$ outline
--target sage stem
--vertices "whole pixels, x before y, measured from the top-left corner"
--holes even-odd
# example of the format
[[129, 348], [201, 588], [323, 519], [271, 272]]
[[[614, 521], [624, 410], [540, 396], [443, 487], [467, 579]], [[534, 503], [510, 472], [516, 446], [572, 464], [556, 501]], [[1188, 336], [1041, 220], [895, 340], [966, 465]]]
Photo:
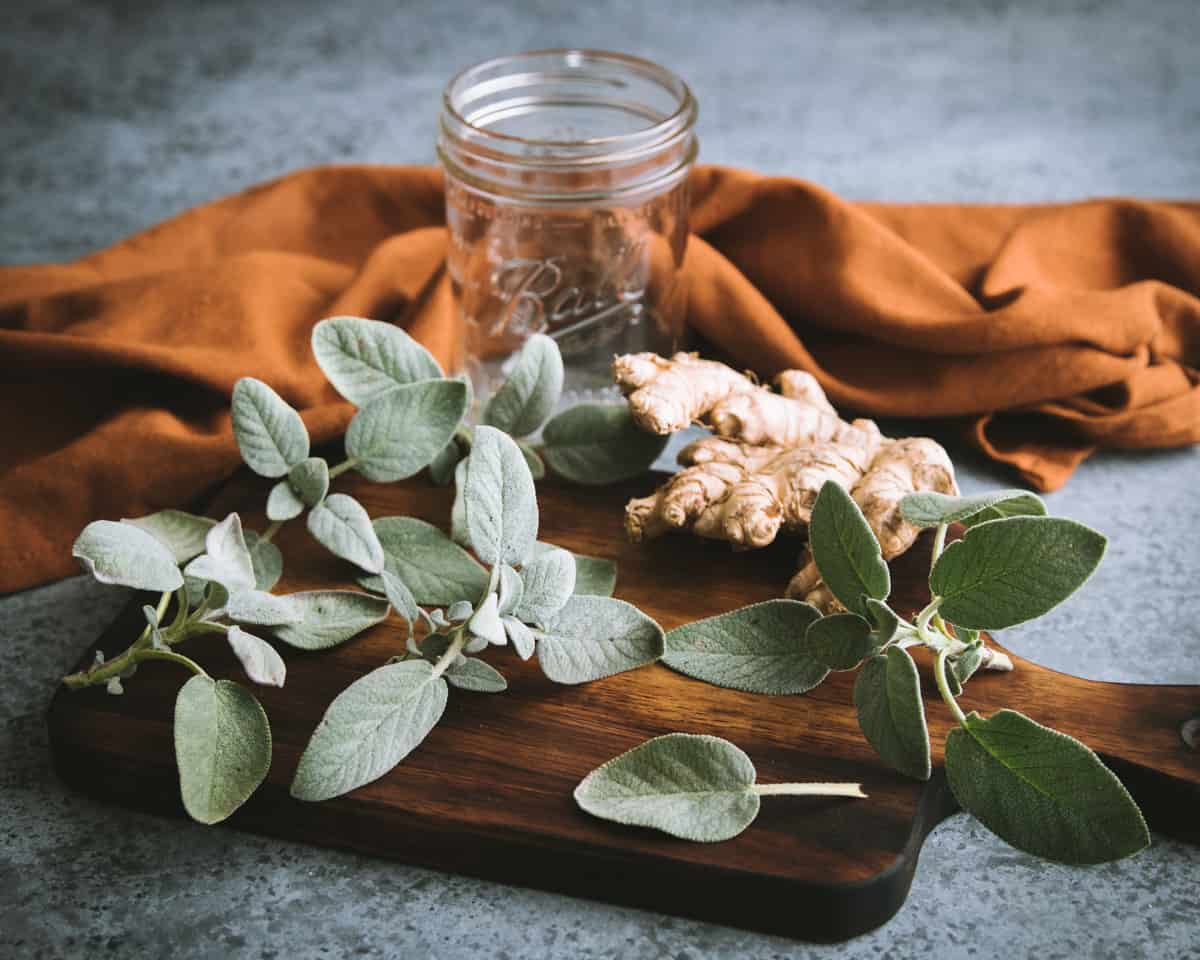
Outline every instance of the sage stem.
[[331, 481], [345, 472], [352, 469], [357, 466], [359, 461], [355, 458], [351, 457], [334, 466], [329, 469], [329, 478]]
[[937, 654], [934, 664], [935, 679], [940, 693], [944, 701], [950, 709], [958, 723], [963, 726], [967, 725], [965, 715], [959, 706], [949, 687], [946, 672], [947, 651], [943, 649]]
[[751, 788], [752, 792], [760, 796], [809, 796], [866, 798], [867, 794], [863, 792], [861, 783], [852, 783], [814, 782], [805, 783], [754, 784]]

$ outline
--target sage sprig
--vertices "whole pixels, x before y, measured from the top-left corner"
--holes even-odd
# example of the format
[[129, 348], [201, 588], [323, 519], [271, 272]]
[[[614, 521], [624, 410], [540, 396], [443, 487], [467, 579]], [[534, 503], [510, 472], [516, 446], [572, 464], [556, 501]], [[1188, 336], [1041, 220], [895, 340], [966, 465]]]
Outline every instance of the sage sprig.
[[[1089, 578], [1105, 553], [1105, 537], [1074, 521], [1047, 516], [1043, 502], [1030, 492], [1009, 490], [966, 498], [924, 492], [907, 496], [900, 505], [905, 520], [936, 531], [929, 579], [931, 602], [910, 622], [889, 607], [890, 577], [877, 540], [854, 500], [832, 481], [822, 488], [811, 513], [810, 546], [821, 577], [846, 611], [822, 617], [814, 607], [794, 601], [771, 601], [669, 631], [665, 664], [716, 685], [760, 693], [801, 693], [820, 682], [828, 671], [858, 670], [853, 698], [862, 732], [888, 766], [920, 781], [931, 777], [931, 750], [917, 668], [908, 648], [922, 645], [934, 653], [934, 675], [940, 695], [959, 725], [946, 740], [945, 767], [950, 786], [962, 807], [1011, 844], [1038, 855], [1070, 863], [1093, 863], [1125, 857], [1149, 844], [1149, 834], [1139, 809], [1114, 775], [1087, 747], [1012, 710], [1002, 710], [990, 718], [964, 714], [956, 701], [981, 665], [1012, 669], [1008, 658], [986, 646], [979, 631], [999, 629], [1038, 617], [1065, 600]], [[945, 546], [950, 523], [966, 526], [964, 538]]]

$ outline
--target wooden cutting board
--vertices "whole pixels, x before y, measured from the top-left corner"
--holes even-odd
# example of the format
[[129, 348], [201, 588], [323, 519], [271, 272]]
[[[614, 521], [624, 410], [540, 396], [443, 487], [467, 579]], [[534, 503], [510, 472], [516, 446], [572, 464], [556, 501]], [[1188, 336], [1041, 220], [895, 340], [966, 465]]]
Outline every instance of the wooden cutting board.
[[[815, 940], [845, 939], [885, 923], [905, 900], [924, 836], [956, 807], [939, 769], [929, 783], [917, 783], [885, 769], [861, 735], [852, 703], [853, 674], [839, 673], [805, 696], [759, 696], [714, 688], [656, 665], [583, 686], [556, 686], [505, 648], [484, 655], [509, 678], [509, 692], [490, 696], [453, 690], [444, 717], [422, 745], [384, 778], [333, 801], [310, 805], [289, 798], [288, 787], [303, 748], [329, 702], [352, 681], [403, 649], [403, 634], [394, 621], [379, 626], [337, 650], [308, 654], [278, 645], [288, 665], [286, 689], [256, 689], [271, 721], [276, 748], [268, 781], [228, 823], [238, 828], [566, 893]], [[1153, 828], [1200, 842], [1200, 754], [1183, 744], [1179, 724], [1200, 711], [1200, 687], [1109, 684], [1075, 679], [1016, 658], [1012, 674], [981, 673], [967, 686], [962, 705], [986, 713], [1007, 705], [1084, 740], [1108, 760], [1140, 802]], [[753, 825], [734, 840], [710, 846], [590, 818], [575, 806], [571, 792], [586, 772], [646, 739], [672, 730], [717, 735], [734, 741], [752, 757], [761, 781], [862, 780], [869, 800], [769, 799]], [[616, 593], [656, 618], [665, 629], [777, 595], [793, 571], [795, 542], [752, 552], [732, 552], [726, 545], [678, 535], [640, 546], [624, 541], [622, 504], [654, 486], [649, 478], [601, 490], [543, 483], [541, 538], [578, 552], [615, 559], [620, 566]], [[116, 698], [97, 688], [55, 695], [48, 718], [59, 775], [78, 790], [122, 804], [182, 816], [172, 744], [172, 703], [185, 675], [171, 664], [147, 663]], [[346, 476], [337, 487], [358, 497], [373, 517], [410, 514], [447, 527], [452, 492], [420, 482], [380, 487]], [[295, 520], [276, 539], [287, 561], [279, 592], [352, 584], [355, 569], [329, 556]], [[267, 482], [243, 474], [226, 488], [206, 512], [217, 517], [238, 508], [248, 528], [262, 529]], [[893, 566], [894, 602], [907, 613], [924, 604], [929, 536]], [[185, 649], [214, 675], [244, 680], [220, 637], [191, 640]], [[931, 682], [929, 658], [919, 655], [937, 765], [950, 719]], [[95, 644], [112, 654], [126, 645], [142, 624], [139, 598]]]

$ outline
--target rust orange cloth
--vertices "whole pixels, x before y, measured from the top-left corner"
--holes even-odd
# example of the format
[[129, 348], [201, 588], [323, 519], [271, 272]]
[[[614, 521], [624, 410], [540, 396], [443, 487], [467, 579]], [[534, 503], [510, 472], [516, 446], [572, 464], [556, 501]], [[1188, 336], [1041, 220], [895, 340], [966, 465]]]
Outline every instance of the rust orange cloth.
[[[1041, 489], [1055, 489], [1096, 446], [1149, 447], [1200, 441], [1200, 204], [1109, 200], [1046, 207], [850, 204], [806, 182], [709, 167], [696, 170], [693, 185], [693, 235], [687, 257], [690, 325], [728, 357], [767, 376], [789, 366], [814, 371], [838, 406], [871, 414], [967, 417], [978, 446]], [[0, 268], [0, 526], [0, 591], [11, 591], [74, 573], [70, 544], [86, 522], [186, 505], [238, 467], [227, 404], [234, 381], [247, 374], [266, 380], [298, 408], [318, 442], [342, 431], [351, 410], [325, 384], [310, 355], [309, 330], [322, 316], [355, 314], [399, 321], [443, 359], [450, 354], [452, 301], [442, 265], [445, 242], [440, 174], [431, 168], [330, 167], [303, 171], [198, 208], [72, 264]]]

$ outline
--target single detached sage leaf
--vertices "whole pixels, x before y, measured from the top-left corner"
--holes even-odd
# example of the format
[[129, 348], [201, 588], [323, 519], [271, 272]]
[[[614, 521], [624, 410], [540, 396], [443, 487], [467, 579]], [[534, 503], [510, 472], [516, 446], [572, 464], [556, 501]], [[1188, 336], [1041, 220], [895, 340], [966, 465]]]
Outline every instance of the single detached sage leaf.
[[369, 594], [338, 590], [321, 590], [289, 594], [287, 599], [298, 606], [302, 619], [297, 623], [275, 626], [272, 631], [276, 637], [294, 647], [306, 650], [326, 649], [344, 642], [385, 619], [390, 608], [387, 601]]
[[638, 476], [645, 472], [664, 449], [668, 438], [643, 431], [634, 422], [626, 405], [580, 404], [556, 416], [546, 424], [543, 434], [542, 456], [549, 466], [562, 477], [581, 484], [603, 485]]
[[497, 693], [507, 689], [507, 681], [501, 673], [482, 660], [475, 658], [465, 658], [462, 662], [448, 668], [444, 676], [449, 684], [457, 688], [474, 692]]
[[652, 663], [661, 657], [664, 649], [664, 636], [661, 626], [630, 603], [612, 598], [573, 595], [546, 626], [537, 645], [539, 661], [546, 676], [557, 683], [576, 684], [599, 679]]
[[309, 453], [309, 435], [298, 412], [290, 406], [268, 385], [256, 379], [247, 377], [238, 380], [234, 387], [232, 398], [232, 420], [235, 437], [243, 459], [249, 468], [264, 477], [277, 478], [285, 476], [290, 468], [307, 457]]
[[242, 665], [248, 678], [256, 684], [283, 687], [286, 679], [286, 667], [278, 652], [265, 641], [244, 631], [236, 625], [229, 627], [227, 635], [228, 643]]
[[328, 463], [321, 457], [310, 457], [293, 466], [289, 472], [287, 481], [291, 489], [304, 505], [314, 507], [323, 501], [329, 490], [330, 481]]
[[346, 431], [345, 444], [347, 454], [356, 461], [355, 469], [368, 479], [377, 482], [392, 482], [412, 476], [428, 465], [444, 448], [454, 435], [466, 411], [467, 387], [460, 380], [427, 380], [396, 387], [373, 399], [356, 414]]
[[172, 591], [183, 585], [183, 579], [171, 549], [151, 533], [136, 525], [112, 521], [94, 521], [86, 526], [73, 545], [72, 553], [99, 582], [158, 592]]
[[557, 549], [537, 553], [522, 569], [521, 576], [524, 587], [522, 596], [514, 611], [516, 617], [527, 623], [543, 624], [555, 616], [575, 590], [576, 560], [567, 550]]
[[884, 601], [890, 593], [890, 575], [878, 542], [857, 504], [841, 486], [828, 480], [823, 486], [812, 509], [809, 531], [810, 545], [814, 560], [823, 580], [836, 598], [849, 610], [864, 615], [868, 614], [863, 596]]
[[281, 551], [273, 542], [263, 539], [256, 531], [246, 530], [243, 535], [250, 554], [255, 588], [262, 591], [270, 591], [278, 582], [282, 575], [283, 567], [283, 559]]
[[266, 514], [269, 520], [277, 522], [290, 520], [298, 516], [303, 512], [305, 505], [303, 501], [292, 488], [287, 479], [278, 482], [273, 486], [268, 496], [266, 507]]
[[537, 431], [554, 411], [562, 391], [564, 375], [563, 361], [557, 343], [547, 335], [535, 334], [525, 342], [507, 379], [488, 401], [484, 408], [481, 422], [497, 428], [514, 437], [524, 437]]
[[800, 601], [777, 599], [752, 605], [675, 628], [666, 634], [663, 662], [674, 670], [717, 686], [763, 694], [801, 694], [819, 685], [829, 672], [825, 664], [814, 658], [805, 642], [806, 631], [821, 616], [813, 606]]
[[811, 623], [805, 635], [805, 649], [808, 655], [831, 670], [840, 671], [851, 670], [864, 660], [876, 654], [882, 645], [868, 620], [856, 614], [845, 613], [823, 617]]
[[939, 613], [954, 624], [976, 629], [1001, 629], [1041, 616], [1067, 598], [1086, 581], [1104, 556], [1107, 540], [1102, 534], [1074, 521], [1056, 517], [1022, 516], [992, 521], [970, 528], [963, 539], [948, 545], [935, 564], [930, 576], [930, 592], [942, 598]]
[[238, 684], [225, 680], [214, 681], [207, 676], [194, 676], [181, 687], [176, 700], [174, 722], [175, 749], [183, 803], [189, 815], [198, 822], [212, 824], [225, 819], [244, 803], [265, 778], [271, 762], [272, 740], [267, 717], [258, 701]]
[[533, 655], [536, 645], [536, 640], [530, 628], [515, 617], [509, 616], [503, 616], [502, 621], [507, 636], [515, 651], [522, 660], [527, 660]]
[[621, 824], [650, 827], [682, 839], [703, 842], [717, 842], [737, 836], [756, 818], [760, 800], [753, 790], [756, 772], [748, 756], [732, 743], [716, 737], [675, 733], [653, 738], [591, 771], [576, 788], [573, 795], [580, 808], [596, 817]]
[[206, 535], [206, 552], [189, 563], [184, 572], [189, 576], [217, 582], [231, 591], [243, 588], [252, 588], [255, 584], [253, 563], [238, 513], [231, 513], [223, 520], [213, 526]]
[[207, 532], [216, 523], [212, 519], [169, 508], [140, 518], [125, 519], [121, 522], [132, 524], [153, 535], [172, 551], [176, 564], [183, 564], [203, 552]]
[[[374, 520], [373, 527], [385, 554], [384, 569], [403, 581], [419, 604], [443, 606], [464, 599], [477, 600], [488, 585], [488, 573], [464, 550], [437, 527], [419, 519], [408, 517], [384, 517]], [[366, 577], [359, 581], [364, 588], [378, 592], [384, 591], [380, 577]]]
[[900, 501], [901, 516], [908, 522], [920, 527], [930, 527], [957, 522], [981, 522], [980, 515], [985, 512], [989, 512], [987, 519], [995, 519], [1001, 516], [1022, 515], [1044, 515], [1046, 511], [1044, 502], [1032, 493], [1017, 489], [1010, 489], [968, 496], [953, 496], [930, 491], [908, 494]]
[[318, 801], [338, 796], [381, 777], [407, 756], [425, 737], [441, 717], [447, 700], [446, 681], [434, 676], [432, 666], [424, 660], [413, 659], [377, 668], [351, 685], [332, 702], [312, 736], [302, 756], [291, 787], [291, 795], [304, 801]]
[[351, 562], [369, 573], [377, 574], [385, 568], [385, 554], [366, 511], [354, 498], [344, 494], [333, 494], [309, 512], [307, 520], [308, 527], [313, 537], [335, 555]]
[[340, 316], [320, 321], [312, 331], [312, 347], [316, 361], [327, 378], [341, 395], [360, 408], [392, 388], [417, 381], [440, 378], [443, 372], [430, 353], [403, 330], [389, 323], [356, 317]]
[[917, 780], [928, 780], [931, 774], [931, 754], [917, 668], [910, 655], [900, 647], [892, 646], [884, 654], [872, 657], [860, 669], [854, 688], [854, 699], [860, 726], [867, 739], [888, 766]]
[[949, 784], [960, 805], [1005, 841], [1036, 856], [1072, 864], [1102, 863], [1131, 855], [1147, 846], [1151, 839], [1141, 812], [1117, 777], [1084, 744], [1007, 708], [986, 719], [973, 712], [966, 717], [965, 728], [954, 728], [946, 738], [945, 767]]
[[303, 620], [303, 613], [299, 606], [286, 596], [277, 596], [267, 592], [250, 589], [231, 591], [225, 606], [225, 612], [229, 619], [242, 623], [257, 625], [277, 625], [298, 623]]
[[462, 492], [466, 526], [474, 551], [487, 566], [504, 562], [513, 566], [522, 565], [531, 553], [538, 529], [538, 508], [533, 480], [515, 441], [494, 427], [480, 426], [476, 429], [471, 454], [467, 459]]

